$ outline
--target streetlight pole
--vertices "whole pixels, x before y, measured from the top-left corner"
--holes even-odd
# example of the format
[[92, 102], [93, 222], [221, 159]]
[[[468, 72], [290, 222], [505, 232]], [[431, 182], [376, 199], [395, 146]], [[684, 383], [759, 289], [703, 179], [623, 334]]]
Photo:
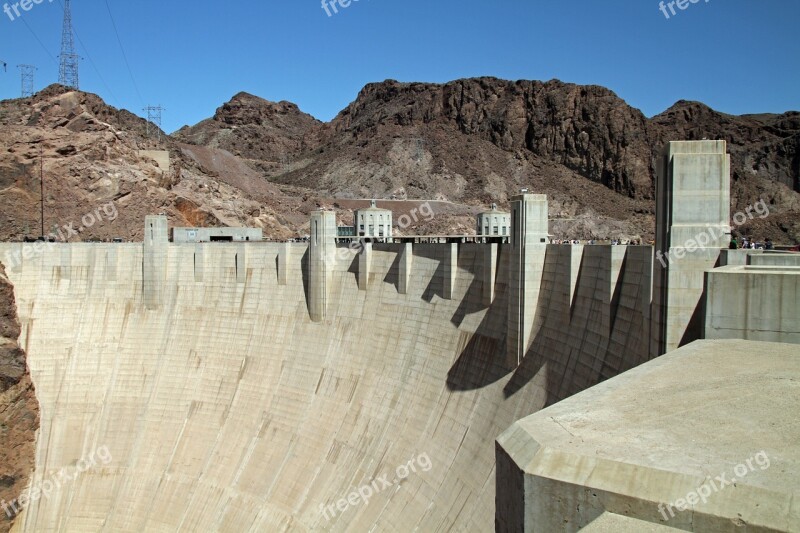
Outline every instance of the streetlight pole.
[[44, 224], [44, 194], [43, 171], [43, 146], [44, 145], [40, 144], [40, 194], [41, 202], [40, 200], [41, 208], [41, 233], [42, 239], [45, 239]]

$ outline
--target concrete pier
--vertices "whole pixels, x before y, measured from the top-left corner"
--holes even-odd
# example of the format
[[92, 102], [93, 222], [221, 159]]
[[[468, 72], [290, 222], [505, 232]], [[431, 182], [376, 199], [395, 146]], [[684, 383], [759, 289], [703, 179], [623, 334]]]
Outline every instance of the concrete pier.
[[456, 286], [458, 263], [459, 245], [454, 243], [444, 245], [445, 255], [443, 262], [444, 267], [443, 284], [443, 298], [449, 300], [454, 299], [454, 294]]
[[726, 153], [726, 141], [678, 141], [669, 143], [663, 148], [657, 169], [656, 192], [657, 212], [656, 243], [654, 267], [654, 330], [652, 350], [653, 356], [660, 355], [703, 336], [702, 317], [702, 301], [705, 271], [717, 265], [721, 249], [727, 248], [730, 241], [730, 156]]
[[277, 265], [278, 285], [284, 286], [287, 284], [289, 263], [291, 260], [291, 243], [284, 243], [281, 247], [278, 253], [277, 259], [278, 267]]
[[399, 294], [408, 294], [413, 264], [413, 243], [405, 243], [401, 245], [401, 250], [399, 254], [399, 269], [398, 290]]
[[509, 268], [509, 282], [507, 352], [507, 363], [513, 367], [520, 364], [538, 331], [541, 322], [537, 307], [548, 239], [548, 210], [547, 197], [543, 195], [524, 194], [512, 198], [512, 231], [511, 262]]
[[368, 287], [370, 275], [370, 271], [373, 252], [373, 246], [371, 242], [364, 242], [358, 254], [358, 286], [360, 291], [366, 291]]
[[491, 305], [495, 299], [495, 284], [497, 277], [498, 256], [499, 252], [499, 244], [487, 244], [484, 249], [484, 256], [482, 264], [483, 281], [483, 304], [487, 306]]
[[145, 220], [143, 282], [144, 303], [147, 309], [157, 309], [162, 303], [162, 292], [166, 277], [166, 270], [168, 250], [168, 229], [166, 216], [147, 216]]
[[336, 220], [335, 213], [328, 211], [314, 211], [311, 216], [311, 226], [308, 267], [308, 304], [311, 320], [315, 322], [321, 322], [325, 320], [330, 298], [331, 279], [336, 257]]

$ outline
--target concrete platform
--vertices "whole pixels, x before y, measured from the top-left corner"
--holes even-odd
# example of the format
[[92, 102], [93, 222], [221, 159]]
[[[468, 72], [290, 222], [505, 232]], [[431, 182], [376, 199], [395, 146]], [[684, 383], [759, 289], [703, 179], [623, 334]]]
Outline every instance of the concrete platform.
[[497, 531], [576, 531], [611, 513], [687, 531], [800, 531], [800, 366], [800, 351], [796, 345], [735, 340], [699, 341], [647, 363], [515, 423], [497, 439]]

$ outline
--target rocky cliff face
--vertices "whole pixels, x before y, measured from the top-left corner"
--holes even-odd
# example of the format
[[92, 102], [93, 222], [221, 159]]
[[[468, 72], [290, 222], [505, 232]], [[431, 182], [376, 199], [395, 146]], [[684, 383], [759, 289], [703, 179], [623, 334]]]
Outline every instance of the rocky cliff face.
[[333, 129], [337, 134], [352, 133], [357, 139], [376, 132], [380, 125], [391, 124], [408, 127], [435, 124], [451, 127], [463, 136], [468, 136], [487, 141], [504, 151], [514, 153], [526, 152], [563, 166], [588, 179], [630, 196], [649, 197], [651, 193], [649, 165], [649, 149], [645, 132], [646, 118], [607, 89], [596, 86], [580, 86], [558, 82], [520, 81], [512, 82], [491, 78], [458, 80], [444, 85], [428, 84], [403, 84], [392, 81], [368, 85], [360, 94], [357, 100], [334, 120]]
[[[366, 86], [352, 104], [319, 130], [317, 150], [297, 157], [307, 162], [301, 169], [275, 177], [280, 182], [297, 184], [335, 196], [371, 196], [433, 197], [462, 203], [506, 202], [522, 185], [550, 195], [555, 215], [565, 220], [561, 227], [582, 237], [602, 237], [621, 223], [629, 234], [653, 234], [655, 162], [661, 147], [669, 140], [726, 139], [732, 155], [733, 211], [741, 210], [763, 198], [773, 207], [769, 220], [754, 222], [754, 230], [785, 242], [800, 240], [800, 225], [796, 221], [800, 206], [800, 114], [734, 116], [721, 114], [699, 103], [682, 102], [650, 120], [605, 88], [558, 82], [507, 81], [490, 78], [460, 80], [441, 85], [389, 81]], [[565, 222], [581, 219], [579, 225]]]
[[27, 487], [35, 462], [35, 443], [36, 431], [39, 426], [39, 409], [34, 389], [26, 364], [26, 354], [17, 343], [20, 333], [20, 325], [17, 318], [13, 289], [6, 276], [4, 268], [0, 264], [0, 532], [9, 531], [19, 508], [17, 499]]

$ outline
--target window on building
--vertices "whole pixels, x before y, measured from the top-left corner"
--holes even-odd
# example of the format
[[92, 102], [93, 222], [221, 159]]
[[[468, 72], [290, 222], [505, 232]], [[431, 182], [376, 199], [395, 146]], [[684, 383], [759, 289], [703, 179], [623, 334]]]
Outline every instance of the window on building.
[[493, 229], [493, 234], [495, 235], [499, 235], [499, 228], [498, 226], [494, 226]]

